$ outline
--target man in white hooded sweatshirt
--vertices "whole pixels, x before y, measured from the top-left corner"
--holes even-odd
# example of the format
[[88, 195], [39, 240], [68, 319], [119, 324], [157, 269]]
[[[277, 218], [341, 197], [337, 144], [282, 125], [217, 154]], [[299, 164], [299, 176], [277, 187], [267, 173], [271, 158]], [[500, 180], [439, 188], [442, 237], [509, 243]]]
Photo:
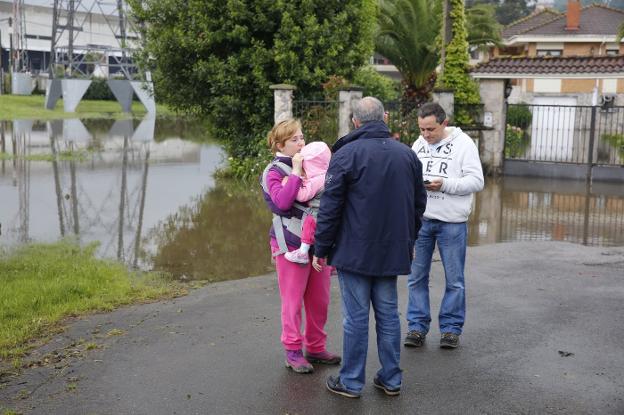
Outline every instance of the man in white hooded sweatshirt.
[[407, 310], [408, 330], [404, 345], [410, 347], [422, 347], [430, 327], [429, 277], [433, 251], [437, 243], [445, 273], [446, 286], [439, 313], [440, 348], [456, 348], [459, 344], [459, 336], [462, 332], [465, 318], [465, 298], [464, 269], [467, 238], [467, 221], [471, 211], [473, 194], [483, 189], [484, 183], [482, 168], [477, 149], [472, 139], [457, 127], [448, 127], [445, 110], [437, 103], [426, 103], [418, 110], [418, 123], [421, 135], [412, 147], [422, 164], [424, 181], [428, 196], [427, 204], [415, 248], [415, 255], [408, 280], [409, 297]]

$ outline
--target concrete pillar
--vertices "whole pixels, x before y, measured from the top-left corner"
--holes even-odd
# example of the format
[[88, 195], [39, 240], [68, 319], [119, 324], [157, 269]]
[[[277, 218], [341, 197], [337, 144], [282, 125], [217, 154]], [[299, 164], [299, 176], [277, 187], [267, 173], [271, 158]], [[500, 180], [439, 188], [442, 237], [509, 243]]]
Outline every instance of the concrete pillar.
[[505, 123], [506, 118], [505, 109], [505, 79], [480, 79], [479, 83], [481, 100], [484, 105], [484, 115], [491, 123], [491, 130], [486, 130], [482, 131], [482, 139], [479, 144], [479, 150], [481, 159], [485, 172], [494, 175], [502, 174], [503, 162]]
[[47, 84], [46, 88], [45, 103], [45, 108], [49, 110], [53, 110], [55, 108], [57, 101], [61, 98], [62, 94], [62, 90], [61, 79], [51, 79]]
[[363, 88], [355, 86], [351, 86], [339, 91], [338, 125], [338, 138], [342, 137], [350, 132], [350, 123], [352, 116], [353, 107], [356, 102], [362, 99], [363, 93]]
[[447, 119], [452, 120], [454, 115], [454, 90], [450, 89], [435, 89], [432, 94], [432, 100], [440, 105], [445, 111], [447, 115]]
[[152, 114], [156, 114], [156, 107], [153, 90], [153, 82], [130, 81], [132, 88], [136, 94], [139, 99], [146, 109], [148, 113]]
[[83, 79], [62, 79], [61, 82], [64, 110], [66, 112], [75, 112], [77, 107], [92, 81]]
[[12, 72], [11, 76], [12, 86], [12, 95], [31, 95], [34, 88], [33, 83], [33, 79], [29, 73]]
[[115, 97], [122, 107], [122, 111], [127, 113], [131, 112], [132, 99], [134, 94], [134, 90], [129, 81], [120, 79], [118, 80], [108, 80], [107, 83], [110, 89]]
[[287, 84], [275, 84], [270, 86], [270, 89], [274, 91], [274, 123], [276, 124], [281, 121], [288, 119], [293, 118], [293, 94], [296, 89], [295, 86]]

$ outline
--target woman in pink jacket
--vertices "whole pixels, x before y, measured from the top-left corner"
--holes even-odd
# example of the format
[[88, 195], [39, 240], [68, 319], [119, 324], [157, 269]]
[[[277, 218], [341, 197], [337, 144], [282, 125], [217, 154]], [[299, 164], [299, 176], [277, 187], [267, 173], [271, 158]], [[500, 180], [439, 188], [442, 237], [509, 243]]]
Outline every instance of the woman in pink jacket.
[[[300, 153], [305, 144], [299, 121], [291, 119], [276, 124], [268, 135], [268, 144], [275, 156], [273, 160], [265, 169], [261, 179], [264, 198], [269, 208], [273, 213], [273, 225], [270, 232], [270, 245], [275, 261], [281, 300], [281, 318], [282, 326], [281, 341], [286, 353], [285, 365], [298, 373], [310, 373], [314, 370], [311, 363], [338, 364], [342, 358], [326, 350], [326, 334], [324, 330], [329, 305], [330, 267], [324, 267], [319, 271], [315, 270], [310, 263], [304, 264], [293, 263], [285, 259], [284, 254], [297, 249], [301, 243], [301, 226], [306, 207], [296, 204], [296, 198], [303, 183], [303, 157]], [[301, 307], [305, 307], [305, 329], [301, 333]]]

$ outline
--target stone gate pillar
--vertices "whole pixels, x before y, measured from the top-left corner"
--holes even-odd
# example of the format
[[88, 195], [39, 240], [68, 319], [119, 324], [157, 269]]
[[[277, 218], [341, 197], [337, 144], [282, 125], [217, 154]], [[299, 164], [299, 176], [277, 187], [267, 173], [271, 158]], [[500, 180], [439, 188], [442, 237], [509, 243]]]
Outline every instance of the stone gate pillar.
[[454, 89], [435, 89], [432, 94], [432, 100], [437, 103], [443, 108], [447, 115], [447, 119], [453, 120], [454, 112]]
[[286, 119], [293, 118], [293, 93], [296, 88], [295, 86], [286, 84], [277, 84], [269, 86], [274, 92], [274, 122], [277, 123]]
[[350, 123], [352, 116], [352, 109], [354, 104], [362, 98], [363, 92], [363, 88], [356, 86], [351, 86], [340, 90], [339, 93], [338, 124], [338, 138], [342, 137], [350, 132]]
[[484, 115], [488, 120], [488, 125], [491, 119], [491, 130], [486, 130], [482, 131], [482, 139], [479, 144], [479, 152], [484, 169], [486, 173], [496, 175], [501, 174], [503, 170], [503, 161], [505, 125], [506, 118], [505, 91], [505, 79], [479, 79], [479, 84], [481, 100], [484, 105]]

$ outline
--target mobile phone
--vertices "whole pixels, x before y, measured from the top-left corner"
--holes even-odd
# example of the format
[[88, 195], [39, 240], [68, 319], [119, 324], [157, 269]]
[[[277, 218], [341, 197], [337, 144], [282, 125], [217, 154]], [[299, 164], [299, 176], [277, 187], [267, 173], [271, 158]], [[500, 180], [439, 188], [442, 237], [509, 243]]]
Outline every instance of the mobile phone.
[[430, 182], [432, 181], [427, 180], [423, 180], [423, 184], [427, 185], [432, 183]]

